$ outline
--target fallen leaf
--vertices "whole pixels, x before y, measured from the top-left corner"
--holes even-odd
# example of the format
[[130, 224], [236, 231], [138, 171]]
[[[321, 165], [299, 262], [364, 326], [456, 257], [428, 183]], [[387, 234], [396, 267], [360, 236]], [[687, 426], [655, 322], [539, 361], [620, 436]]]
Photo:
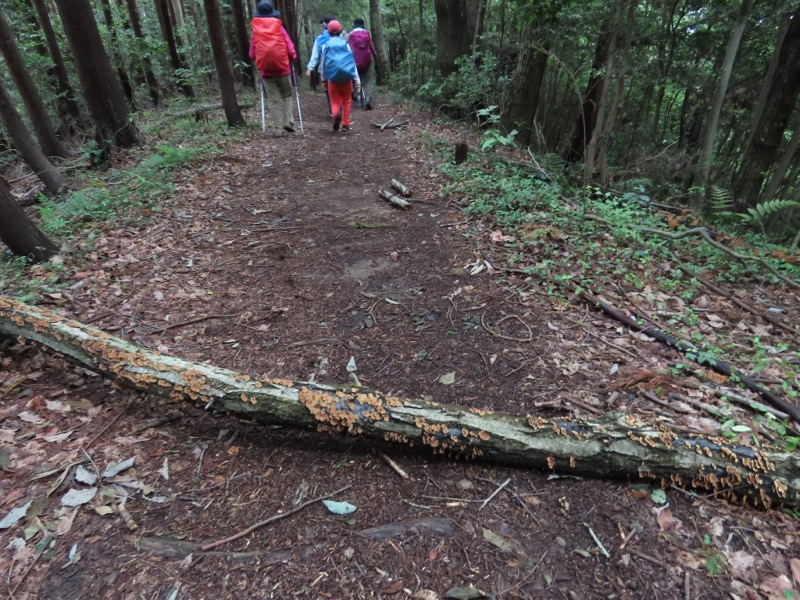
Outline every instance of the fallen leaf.
[[340, 502], [329, 500], [322, 500], [323, 503], [330, 512], [335, 514], [342, 515], [350, 514], [356, 511], [357, 507], [347, 502]]
[[446, 385], [452, 385], [455, 381], [455, 371], [442, 374], [438, 380], [439, 383]]
[[790, 567], [793, 579], [794, 579], [795, 585], [800, 586], [800, 559], [796, 558], [790, 558]]
[[444, 598], [455, 600], [475, 600], [487, 598], [487, 595], [482, 591], [470, 585], [469, 587], [454, 587], [447, 591]]
[[73, 507], [80, 506], [89, 502], [97, 495], [97, 488], [90, 488], [83, 490], [70, 489], [61, 499], [61, 505]]
[[664, 509], [657, 515], [656, 519], [661, 531], [664, 532], [668, 531], [673, 525], [673, 517], [672, 513], [670, 509]]
[[383, 594], [392, 595], [397, 593], [402, 590], [403, 586], [403, 580], [399, 580], [394, 583], [388, 587], [381, 591]]
[[19, 419], [27, 423], [34, 424], [40, 424], [45, 422], [45, 420], [36, 414], [29, 411], [22, 411], [17, 415]]
[[129, 468], [134, 465], [135, 460], [135, 456], [118, 463], [113, 463], [109, 464], [103, 472], [102, 475], [103, 478], [113, 477], [125, 470]]
[[484, 539], [504, 552], [511, 552], [513, 549], [513, 544], [508, 540], [502, 536], [486, 528], [483, 528], [483, 535]]
[[737, 551], [729, 554], [727, 558], [728, 568], [733, 576], [741, 579], [750, 580], [752, 579], [752, 575], [755, 575], [752, 568], [755, 562], [755, 557], [747, 552], [743, 551]]
[[97, 476], [93, 473], [89, 471], [81, 465], [79, 465], [76, 470], [74, 477], [77, 482], [82, 483], [88, 485], [93, 485], [97, 480]]
[[33, 501], [30, 501], [25, 504], [11, 510], [0, 522], [0, 529], [7, 529], [17, 524], [25, 515], [28, 509], [31, 505]]

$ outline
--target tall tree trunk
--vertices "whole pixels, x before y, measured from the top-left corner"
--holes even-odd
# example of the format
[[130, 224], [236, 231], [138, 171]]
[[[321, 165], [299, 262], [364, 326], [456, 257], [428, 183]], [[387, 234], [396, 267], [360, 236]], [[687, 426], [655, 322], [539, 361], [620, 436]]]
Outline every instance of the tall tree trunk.
[[778, 190], [786, 177], [788, 169], [800, 146], [800, 119], [798, 119], [791, 139], [784, 150], [773, 172], [771, 177], [762, 194], [761, 201], [768, 201], [776, 197]]
[[169, 56], [172, 66], [179, 78], [182, 92], [187, 98], [195, 98], [195, 93], [193, 88], [183, 75], [177, 74], [186, 70], [186, 64], [183, 58], [179, 52], [173, 28], [172, 22], [169, 15], [168, 4], [169, 0], [154, 0], [156, 13], [159, 23], [163, 38], [167, 44]]
[[721, 69], [720, 80], [706, 127], [704, 138], [694, 175], [694, 186], [705, 189], [708, 183], [717, 131], [722, 107], [727, 91], [735, 59], [748, 18], [755, 0], [742, 0], [737, 13]]
[[520, 50], [518, 55], [516, 68], [513, 74], [508, 95], [508, 102], [504, 109], [501, 123], [508, 132], [515, 127], [518, 131], [517, 141], [526, 146], [530, 144], [534, 130], [536, 113], [538, 108], [542, 84], [544, 80], [549, 55], [535, 48], [536, 44], [536, 30], [531, 26], [525, 26]]
[[112, 47], [111, 54], [113, 58], [123, 91], [131, 107], [135, 110], [136, 106], [134, 88], [130, 78], [125, 68], [121, 54], [119, 51], [119, 45], [116, 27], [114, 23], [110, 0], [100, 0], [105, 21], [110, 37]]
[[[148, 87], [149, 93], [153, 106], [158, 107], [160, 100], [160, 92], [158, 82], [153, 71], [152, 64], [149, 56], [145, 55], [141, 57], [141, 61]], [[146, 39], [141, 26], [141, 21], [137, 5], [135, 0], [125, 0], [129, 17], [131, 27], [137, 40], [143, 41]]]
[[[281, 14], [281, 20], [284, 28], [287, 32], [295, 47], [298, 56], [295, 62], [295, 68], [297, 72], [301, 72], [302, 67], [302, 63], [300, 59], [300, 51], [302, 47], [299, 36], [300, 26], [300, 14], [297, 9], [297, 5], [296, 0], [275, 0], [273, 3], [276, 9], [280, 10]], [[249, 39], [248, 45], [245, 53], [249, 53]], [[343, 23], [343, 28], [347, 25]]]
[[58, 110], [64, 130], [71, 131], [83, 121], [74, 91], [70, 83], [69, 78], [56, 36], [50, 20], [50, 15], [44, 0], [31, 0], [37, 14], [38, 20], [46, 41], [49, 53], [53, 63], [53, 73], [55, 77], [57, 90], [59, 95]]
[[28, 72], [21, 54], [15, 40], [14, 34], [10, 27], [2, 10], [0, 10], [0, 48], [8, 68], [16, 84], [30, 117], [34, 130], [45, 155], [50, 156], [66, 157], [69, 153], [59, 140], [53, 127], [41, 96], [33, 80]]
[[15, 148], [51, 194], [56, 194], [67, 185], [66, 179], [60, 173], [48, 160], [29, 132], [15, 107], [1, 76], [0, 78], [0, 116], [4, 123], [7, 132]]
[[240, 110], [236, 96], [233, 76], [229, 65], [225, 48], [225, 42], [221, 19], [217, 0], [204, 0], [204, 5], [211, 45], [220, 86], [223, 106], [228, 125], [232, 127], [245, 125], [245, 122]]
[[[232, 0], [231, 5], [234, 24], [234, 29], [236, 36], [236, 53], [237, 59], [248, 66], [242, 70], [242, 84], [251, 88], [255, 88], [255, 78], [251, 60], [249, 54], [249, 30], [246, 23], [244, 9], [242, 0]], [[294, 40], [297, 47], [297, 42]]]
[[58, 253], [59, 247], [49, 239], [22, 210], [11, 193], [5, 180], [0, 177], [0, 239], [15, 255], [27, 257], [36, 262], [45, 261]]
[[733, 181], [732, 188], [737, 198], [748, 205], [755, 206], [761, 197], [761, 188], [765, 178], [773, 167], [789, 121], [800, 93], [800, 9], [793, 16], [780, 46], [775, 49], [778, 56], [774, 77], [765, 83], [769, 91], [762, 95], [765, 105], [755, 111], [758, 118], [750, 127], [754, 132], [750, 137], [750, 143], [745, 147], [741, 165]]
[[376, 74], [376, 79], [378, 84], [384, 84], [387, 78], [390, 70], [390, 62], [388, 44], [384, 34], [383, 29], [380, 0], [369, 0], [370, 24], [370, 30], [378, 55], [378, 61], [380, 68]]
[[604, 78], [601, 72], [609, 57], [609, 44], [611, 37], [611, 33], [605, 29], [600, 34], [596, 45], [591, 69], [582, 106], [574, 127], [573, 137], [564, 157], [568, 163], [577, 163], [584, 157], [587, 141], [591, 139], [596, 126], [599, 103]]
[[471, 52], [481, 13], [484, 4], [483, 0], [435, 0], [435, 10], [437, 19], [436, 32], [437, 43], [436, 68], [445, 78], [456, 70], [455, 60]]
[[101, 39], [89, 0], [58, 0], [57, 3], [66, 35], [69, 41], [79, 78], [96, 127], [97, 138], [102, 143], [128, 147], [142, 143], [143, 139], [139, 131], [129, 119], [129, 108], [118, 80], [115, 76]]
[[197, 4], [197, 0], [188, 0], [188, 2], [195, 30], [196, 42], [199, 54], [201, 65], [206, 73], [205, 80], [210, 83], [213, 79], [211, 74], [208, 70], [210, 63], [208, 58], [206, 44], [207, 38], [205, 29], [203, 26], [203, 21], [200, 16]]
[[618, 0], [611, 25], [611, 29], [607, 52], [608, 59], [605, 68], [605, 74], [599, 87], [596, 97], [596, 119], [591, 137], [586, 149], [584, 172], [584, 184], [588, 184], [593, 179], [596, 159], [596, 150], [600, 139], [604, 134], [604, 121], [607, 111], [607, 99], [611, 81], [614, 73], [614, 66], [618, 27], [622, 9], [623, 0]]

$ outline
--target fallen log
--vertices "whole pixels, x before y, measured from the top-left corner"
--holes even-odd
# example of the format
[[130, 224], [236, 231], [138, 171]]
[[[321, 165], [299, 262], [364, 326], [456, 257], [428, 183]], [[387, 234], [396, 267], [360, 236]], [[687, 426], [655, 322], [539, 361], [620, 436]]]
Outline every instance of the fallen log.
[[627, 414], [583, 421], [505, 414], [418, 399], [402, 399], [365, 388], [257, 378], [218, 367], [152, 352], [53, 312], [0, 296], [0, 333], [23, 336], [129, 388], [203, 406], [207, 410], [222, 411], [252, 421], [347, 434], [413, 446], [427, 446], [436, 453], [475, 458], [551, 471], [564, 475], [640, 478], [705, 490], [734, 499], [749, 499], [765, 508], [778, 504], [795, 508], [800, 506], [800, 463], [797, 454], [737, 444], [729, 440], [673, 430], [663, 422], [653, 427]]
[[387, 190], [379, 190], [379, 196], [388, 202], [392, 205], [403, 210], [409, 209], [412, 205], [407, 200], [396, 195]]

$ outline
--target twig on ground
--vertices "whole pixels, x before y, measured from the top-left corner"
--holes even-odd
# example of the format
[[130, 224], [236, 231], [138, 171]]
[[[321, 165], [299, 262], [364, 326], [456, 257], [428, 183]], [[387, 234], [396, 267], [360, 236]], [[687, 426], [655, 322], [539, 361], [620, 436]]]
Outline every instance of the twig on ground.
[[740, 300], [722, 288], [706, 280], [694, 273], [682, 264], [678, 268], [687, 275], [694, 278], [703, 285], [719, 295], [723, 296], [736, 305], [746, 311], [756, 316], [760, 317], [783, 330], [795, 336], [800, 336], [800, 332], [796, 331], [793, 327], [767, 313], [759, 311], [754, 307]]
[[341, 493], [351, 488], [353, 485], [347, 485], [335, 491], [325, 495], [314, 498], [301, 504], [294, 508], [283, 513], [279, 513], [252, 525], [244, 530], [223, 539], [208, 543], [198, 548], [198, 551], [204, 552], [241, 538], [255, 530], [273, 522], [280, 520], [296, 513], [310, 505]]
[[193, 324], [207, 320], [216, 319], [221, 319], [232, 318], [239, 315], [233, 314], [227, 315], [207, 315], [188, 320], [173, 324], [171, 324], [156, 331], [153, 333], [163, 333], [171, 329], [177, 328]]
[[343, 343], [342, 341], [336, 338], [322, 338], [322, 339], [294, 342], [287, 347], [297, 347], [309, 345], [325, 344], [332, 343]]
[[167, 423], [178, 420], [184, 416], [182, 412], [178, 410], [174, 410], [144, 422], [134, 428], [134, 432], [139, 433], [151, 428], [154, 428]]
[[410, 476], [397, 464], [394, 460], [384, 453], [381, 453], [380, 456], [402, 479], [409, 479]]
[[652, 228], [641, 228], [640, 231], [651, 233], [673, 240], [679, 239], [693, 235], [698, 235], [707, 243], [713, 247], [739, 260], [746, 261], [755, 261], [763, 266], [778, 279], [795, 288], [800, 289], [800, 283], [780, 273], [762, 257], [743, 254], [737, 252], [712, 239], [705, 227], [698, 227], [678, 233], [672, 233]]
[[659, 398], [653, 393], [648, 390], [639, 387], [638, 392], [646, 398], [658, 405], [686, 414], [690, 414], [694, 412], [694, 411], [688, 408], [678, 407], [675, 406], [670, 403]]
[[480, 511], [502, 490], [511, 482], [511, 478], [507, 478], [499, 487], [498, 486], [492, 494], [485, 499], [481, 505], [478, 510]]
[[602, 543], [589, 524], [584, 523], [594, 541], [600, 550], [606, 558], [610, 558], [610, 555]]
[[714, 395], [721, 398], [724, 397], [732, 402], [746, 407], [757, 412], [767, 412], [780, 419], [785, 419], [790, 418], [788, 414], [779, 410], [768, 406], [753, 399], [748, 398], [739, 394], [728, 388], [719, 387], [714, 390]]
[[87, 449], [92, 446], [94, 442], [102, 436], [126, 411], [133, 403], [135, 396], [132, 396], [130, 399], [118, 414], [97, 434], [86, 444], [82, 448]]
[[498, 325], [508, 319], [516, 319], [528, 330], [528, 337], [526, 338], [507, 336], [491, 330], [484, 321], [485, 313], [481, 315], [481, 324], [488, 333], [496, 337], [510, 341], [525, 342], [531, 342], [533, 339], [533, 334], [531, 329], [518, 315], [509, 315], [498, 320], [495, 324]]

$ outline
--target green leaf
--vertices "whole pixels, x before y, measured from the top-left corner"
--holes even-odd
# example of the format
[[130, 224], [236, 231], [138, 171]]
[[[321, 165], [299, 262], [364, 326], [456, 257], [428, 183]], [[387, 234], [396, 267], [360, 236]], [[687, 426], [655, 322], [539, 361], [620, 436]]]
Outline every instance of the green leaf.
[[659, 504], [667, 504], [667, 495], [665, 491], [660, 488], [655, 488], [651, 493], [651, 499], [654, 503]]
[[339, 502], [331, 500], [323, 500], [322, 502], [330, 512], [339, 515], [345, 515], [350, 514], [356, 511], [357, 507], [347, 502]]

